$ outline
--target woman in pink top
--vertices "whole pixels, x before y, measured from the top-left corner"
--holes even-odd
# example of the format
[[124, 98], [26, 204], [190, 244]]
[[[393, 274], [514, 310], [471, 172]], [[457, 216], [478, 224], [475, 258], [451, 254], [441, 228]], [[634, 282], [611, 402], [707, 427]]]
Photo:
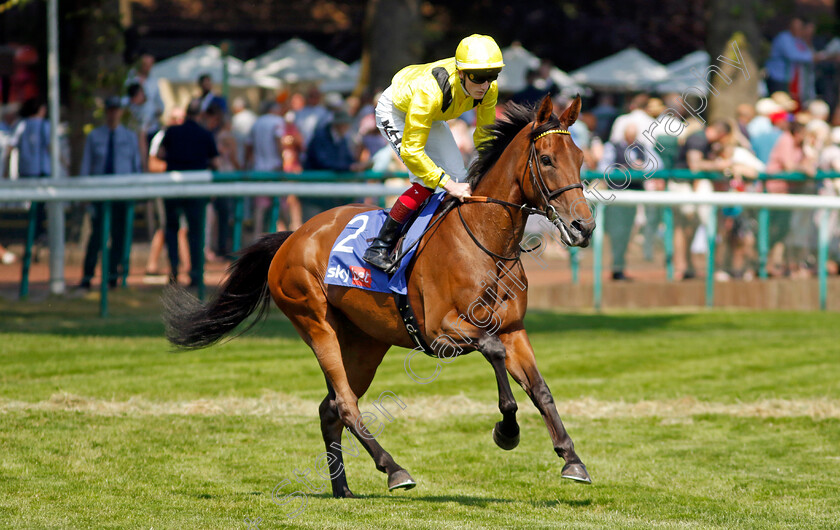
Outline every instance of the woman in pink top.
[[[809, 176], [814, 176], [816, 169], [816, 161], [812, 157], [806, 156], [803, 147], [805, 136], [804, 125], [794, 122], [790, 124], [790, 129], [782, 134], [773, 148], [767, 166], [767, 173], [802, 172]], [[771, 210], [769, 218], [769, 243], [771, 251], [771, 257], [768, 261], [769, 272], [774, 275], [782, 275], [789, 271], [784, 270], [780, 262], [785, 253], [784, 242], [791, 229], [792, 214], [791, 210]], [[767, 193], [777, 193], [802, 192], [809, 183], [795, 184], [785, 180], [767, 180], [765, 184]], [[777, 244], [781, 244], [781, 249], [773, 249]], [[797, 217], [796, 222], [802, 221]]]

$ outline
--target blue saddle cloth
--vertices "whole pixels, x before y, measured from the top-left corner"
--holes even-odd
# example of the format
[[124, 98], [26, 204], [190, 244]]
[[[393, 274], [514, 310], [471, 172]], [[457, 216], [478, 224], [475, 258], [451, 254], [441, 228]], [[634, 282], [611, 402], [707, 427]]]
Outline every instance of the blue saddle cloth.
[[405, 235], [402, 245], [403, 249], [410, 248], [391, 277], [362, 260], [362, 255], [379, 232], [384, 222], [388, 211], [382, 210], [374, 210], [361, 213], [352, 218], [336, 240], [330, 253], [327, 271], [325, 279], [326, 284], [360, 288], [377, 292], [407, 294], [407, 286], [406, 269], [413, 259], [417, 246], [413, 244], [423, 233], [444, 197], [444, 192], [432, 195]]

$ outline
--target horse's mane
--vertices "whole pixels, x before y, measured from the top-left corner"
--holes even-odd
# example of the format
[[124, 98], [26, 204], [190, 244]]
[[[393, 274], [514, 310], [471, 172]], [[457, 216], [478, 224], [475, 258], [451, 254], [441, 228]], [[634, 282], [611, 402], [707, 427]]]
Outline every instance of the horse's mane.
[[[537, 108], [509, 102], [502, 117], [490, 125], [485, 127], [491, 136], [478, 147], [478, 157], [470, 166], [467, 180], [473, 189], [498, 160], [503, 152], [521, 130], [536, 118]], [[560, 122], [553, 113], [550, 119], [545, 123], [535, 128], [530, 134], [530, 140], [546, 131], [560, 127]]]

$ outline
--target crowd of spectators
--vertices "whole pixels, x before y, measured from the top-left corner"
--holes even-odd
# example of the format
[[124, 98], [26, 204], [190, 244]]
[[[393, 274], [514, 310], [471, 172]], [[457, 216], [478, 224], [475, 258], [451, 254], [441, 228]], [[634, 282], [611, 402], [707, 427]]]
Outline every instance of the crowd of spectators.
[[[686, 113], [679, 94], [637, 94], [624, 98], [605, 93], [587, 100], [579, 119], [570, 129], [574, 141], [584, 152], [584, 170], [603, 174], [616, 165], [655, 170], [652, 176], [617, 185], [613, 178], [600, 180], [600, 187], [704, 193], [710, 191], [838, 194], [840, 179], [772, 180], [756, 179], [759, 174], [800, 172], [813, 177], [818, 170], [840, 173], [840, 113], [812, 90], [808, 65], [831, 56], [803, 52], [809, 29], [800, 19], [775, 40], [767, 69], [769, 94], [754, 104], [741, 104], [731, 118], [707, 122]], [[213, 79], [204, 74], [196, 81], [195, 98], [185, 107], [165, 109], [157, 85], [148, 77], [155, 59], [145, 54], [128, 76], [122, 95], [105, 99], [105, 124], [89, 132], [79, 175], [101, 175], [198, 169], [298, 172], [312, 170], [355, 172], [366, 170], [404, 171], [404, 167], [377, 130], [374, 119], [375, 95], [343, 97], [334, 93], [322, 95], [316, 87], [275, 93], [256, 106], [241, 96], [229, 101], [213, 89]], [[188, 273], [194, 285], [199, 262], [230, 259], [233, 200], [216, 196], [207, 200], [174, 199], [150, 201], [137, 211], [146, 217], [151, 242], [146, 274], [167, 276], [176, 283], [179, 272]], [[5, 170], [15, 164], [14, 176], [22, 179], [49, 175], [49, 123], [44, 106], [31, 101], [23, 105], [14, 117], [5, 112], [0, 126]], [[664, 241], [663, 209], [655, 207], [610, 206], [603, 221], [610, 241], [613, 280], [630, 280], [626, 270], [628, 249], [638, 248], [646, 261], [654, 260]], [[770, 211], [770, 275], [807, 276], [813, 274], [816, 230], [812, 212]], [[722, 208], [717, 215], [721, 278], [750, 278], [758, 274], [756, 210], [747, 208]], [[247, 238], [276, 230], [295, 229], [316, 214], [349, 201], [343, 198], [317, 198], [257, 197], [246, 201]], [[696, 276], [706, 249], [709, 207], [674, 206], [674, 273], [679, 280]], [[531, 105], [549, 93], [559, 109], [569, 103], [547, 75], [547, 67], [529, 71], [526, 89], [501, 100], [496, 112], [501, 115], [507, 100]], [[108, 281], [115, 286], [124, 266], [125, 203], [114, 202]], [[102, 206], [88, 207], [92, 221], [80, 286], [89, 289], [100, 247], [97, 221]], [[467, 164], [476, 155], [471, 136], [475, 117], [469, 113], [448, 123]], [[672, 168], [713, 173], [717, 178], [692, 180], [666, 178]], [[678, 134], [651, 125], [669, 113], [681, 119]], [[267, 226], [274, 201], [279, 199], [280, 215], [276, 226]], [[0, 260], [9, 264], [15, 257], [0, 246]], [[205, 237], [199, 238], [199, 221], [207, 213]], [[168, 270], [159, 263], [165, 245], [169, 259]], [[840, 234], [836, 220], [832, 224], [835, 251]], [[9, 165], [10, 148], [17, 147]]]

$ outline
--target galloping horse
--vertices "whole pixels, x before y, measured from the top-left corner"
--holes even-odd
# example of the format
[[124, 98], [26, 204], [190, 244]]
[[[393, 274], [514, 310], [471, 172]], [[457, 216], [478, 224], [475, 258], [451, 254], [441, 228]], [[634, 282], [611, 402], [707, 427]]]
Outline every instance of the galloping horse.
[[[450, 345], [437, 355], [444, 357], [479, 350], [492, 366], [496, 376], [502, 420], [493, 427], [493, 440], [504, 449], [513, 449], [519, 442], [516, 405], [507, 374], [520, 384], [543, 416], [556, 453], [566, 461], [560, 476], [587, 483], [592, 481], [561, 421], [548, 387], [536, 365], [534, 353], [523, 324], [527, 301], [527, 280], [518, 254], [529, 214], [545, 215], [560, 232], [561, 239], [569, 246], [586, 246], [595, 225], [580, 182], [581, 153], [566, 130], [576, 120], [582, 105], [578, 96], [558, 119], [547, 96], [536, 110], [513, 105], [491, 128], [495, 137], [481, 145], [478, 159], [469, 169], [474, 198], [462, 204], [451, 198], [443, 203], [431, 228], [420, 240], [415, 261], [409, 269], [408, 296], [426, 343], [443, 336]], [[354, 497], [347, 484], [340, 447], [343, 428], [347, 428], [371, 455], [378, 470], [387, 473], [389, 489], [414, 487], [415, 482], [360, 422], [359, 398], [365, 393], [390, 346], [415, 347], [401, 319], [394, 298], [386, 294], [324, 283], [330, 249], [352, 217], [374, 207], [350, 204], [317, 215], [296, 231], [267, 235], [241, 253], [215, 299], [205, 305], [175, 289], [165, 296], [167, 337], [180, 348], [200, 348], [216, 343], [256, 311], [258, 321], [268, 311], [269, 295], [313, 351], [326, 377], [328, 394], [319, 406], [322, 434], [327, 449], [333, 496]], [[517, 297], [505, 277], [525, 290]], [[494, 321], [491, 331], [485, 323]]]

